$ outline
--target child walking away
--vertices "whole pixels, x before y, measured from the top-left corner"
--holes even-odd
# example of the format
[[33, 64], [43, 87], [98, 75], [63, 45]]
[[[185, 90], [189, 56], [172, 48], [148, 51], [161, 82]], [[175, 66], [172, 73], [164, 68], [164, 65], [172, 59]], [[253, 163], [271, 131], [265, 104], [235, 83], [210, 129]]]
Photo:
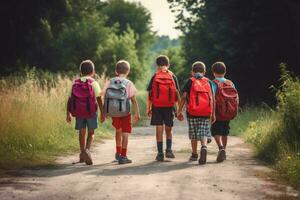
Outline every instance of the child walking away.
[[156, 126], [156, 136], [158, 155], [157, 153], [156, 160], [159, 161], [164, 161], [163, 144], [163, 133], [165, 129], [166, 135], [166, 157], [169, 158], [175, 158], [175, 157], [172, 151], [172, 131], [174, 116], [175, 109], [174, 108], [176, 102], [178, 103], [180, 97], [179, 90], [179, 85], [176, 77], [169, 69], [169, 58], [163, 55], [159, 55], [156, 60], [157, 68], [156, 72], [151, 79], [147, 89], [148, 93], [148, 97], [147, 112], [148, 116], [151, 117], [151, 125]]
[[[97, 104], [100, 109], [101, 115], [102, 117], [102, 103], [100, 93], [100, 87], [98, 83], [92, 78], [95, 74], [95, 71], [93, 62], [89, 60], [84, 60], [80, 65], [80, 78], [75, 80], [72, 86], [72, 89], [68, 100], [67, 109], [67, 122], [71, 123], [71, 115], [76, 118], [75, 129], [79, 131], [79, 140], [80, 148], [81, 152], [79, 156], [79, 162], [84, 162], [88, 165], [92, 165], [93, 163], [90, 152], [91, 145], [93, 141], [94, 137], [94, 130], [98, 127], [97, 114]], [[86, 140], [86, 132], [88, 128], [88, 135]], [[103, 122], [105, 118], [101, 117], [101, 122]]]
[[104, 103], [104, 110], [106, 117], [112, 117], [112, 124], [115, 129], [116, 133], [115, 137], [116, 145], [116, 149], [115, 158], [119, 164], [126, 164], [132, 162], [127, 156], [128, 139], [128, 135], [132, 132], [132, 115], [130, 109], [130, 102], [132, 103], [135, 115], [135, 122], [138, 123], [140, 117], [138, 104], [135, 97], [137, 91], [134, 85], [127, 77], [130, 71], [130, 63], [124, 60], [119, 60], [116, 65], [116, 71], [115, 69], [116, 76], [108, 81], [104, 87], [103, 94], [105, 98]]
[[217, 62], [212, 65], [212, 71], [215, 78], [213, 81], [213, 90], [215, 95], [216, 103], [216, 122], [212, 125], [211, 130], [217, 144], [219, 148], [219, 150], [217, 158], [217, 162], [222, 162], [226, 159], [226, 155], [227, 137], [229, 134], [230, 125], [229, 127], [230, 120], [234, 119], [238, 112], [239, 99], [237, 90], [235, 88], [234, 84], [229, 80], [224, 77], [226, 73], [226, 65], [222, 62]]
[[196, 61], [192, 66], [192, 77], [188, 80], [183, 89], [183, 96], [182, 96], [178, 111], [178, 119], [183, 121], [183, 116], [182, 111], [185, 104], [187, 103], [187, 112], [186, 112], [188, 124], [189, 133], [189, 137], [191, 141], [192, 150], [192, 154], [189, 161], [198, 161], [197, 144], [200, 139], [201, 145], [200, 156], [199, 160], [199, 164], [205, 164], [207, 157], [207, 142], [208, 138], [211, 138], [210, 127], [210, 118], [213, 124], [215, 119], [214, 112], [214, 100], [212, 92], [210, 80], [204, 77], [206, 70], [204, 62]]

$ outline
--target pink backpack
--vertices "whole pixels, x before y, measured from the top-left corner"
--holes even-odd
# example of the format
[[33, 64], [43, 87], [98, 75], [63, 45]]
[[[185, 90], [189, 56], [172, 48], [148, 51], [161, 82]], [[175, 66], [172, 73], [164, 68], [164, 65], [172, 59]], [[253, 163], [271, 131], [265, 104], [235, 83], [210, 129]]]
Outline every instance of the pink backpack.
[[97, 110], [97, 105], [95, 96], [94, 91], [92, 85], [93, 80], [88, 78], [85, 82], [81, 81], [81, 79], [76, 79], [72, 87], [72, 93], [70, 99], [69, 97], [68, 106], [68, 110], [72, 115], [72, 116], [80, 118], [90, 118], [94, 116]]

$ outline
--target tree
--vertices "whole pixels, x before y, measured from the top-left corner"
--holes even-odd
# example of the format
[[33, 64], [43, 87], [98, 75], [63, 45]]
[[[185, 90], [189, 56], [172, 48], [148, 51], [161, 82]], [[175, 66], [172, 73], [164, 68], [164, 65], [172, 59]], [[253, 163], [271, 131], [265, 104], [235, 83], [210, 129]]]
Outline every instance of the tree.
[[245, 2], [236, 0], [221, 1], [215, 0], [191, 0], [187, 1], [177, 0], [168, 0], [171, 4], [173, 11], [180, 10], [177, 16], [178, 22], [178, 26], [185, 34], [183, 46], [185, 56], [188, 66], [198, 59], [203, 60], [208, 66], [218, 60], [222, 60], [227, 64], [229, 77], [234, 80], [241, 95], [242, 103], [264, 101], [273, 104], [275, 100], [269, 89], [270, 86], [277, 83], [279, 78], [279, 73], [278, 64], [282, 62], [287, 62], [295, 72], [299, 73], [299, 68], [296, 67], [300, 57], [297, 53], [295, 42], [299, 38], [299, 33], [295, 32], [296, 23], [293, 18], [289, 1], [275, 0], [264, 0], [266, 1], [253, 0]]

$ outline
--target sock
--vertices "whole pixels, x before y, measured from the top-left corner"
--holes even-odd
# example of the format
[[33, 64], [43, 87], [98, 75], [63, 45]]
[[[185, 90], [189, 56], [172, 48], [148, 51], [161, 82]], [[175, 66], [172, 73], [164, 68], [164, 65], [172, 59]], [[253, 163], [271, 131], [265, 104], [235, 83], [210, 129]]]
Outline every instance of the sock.
[[225, 148], [223, 146], [219, 146], [219, 150], [221, 150]]
[[122, 147], [121, 146], [117, 146], [116, 149], [116, 153], [120, 155], [122, 152]]
[[127, 155], [127, 149], [123, 148], [122, 147], [121, 155], [122, 157], [126, 157]]
[[203, 148], [207, 149], [207, 146], [201, 146], [201, 149], [205, 149]]
[[167, 150], [171, 150], [172, 148], [172, 139], [167, 139], [166, 142], [167, 146]]
[[163, 142], [157, 142], [157, 149], [159, 153], [163, 153]]

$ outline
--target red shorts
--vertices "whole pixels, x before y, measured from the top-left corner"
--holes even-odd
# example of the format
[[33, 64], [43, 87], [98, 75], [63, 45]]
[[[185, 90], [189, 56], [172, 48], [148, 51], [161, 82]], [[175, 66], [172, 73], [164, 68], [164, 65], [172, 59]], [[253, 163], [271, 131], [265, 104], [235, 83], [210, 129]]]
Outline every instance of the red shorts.
[[112, 124], [115, 129], [120, 129], [123, 131], [121, 132], [130, 133], [132, 132], [132, 116], [131, 112], [128, 116], [122, 117], [112, 117]]

